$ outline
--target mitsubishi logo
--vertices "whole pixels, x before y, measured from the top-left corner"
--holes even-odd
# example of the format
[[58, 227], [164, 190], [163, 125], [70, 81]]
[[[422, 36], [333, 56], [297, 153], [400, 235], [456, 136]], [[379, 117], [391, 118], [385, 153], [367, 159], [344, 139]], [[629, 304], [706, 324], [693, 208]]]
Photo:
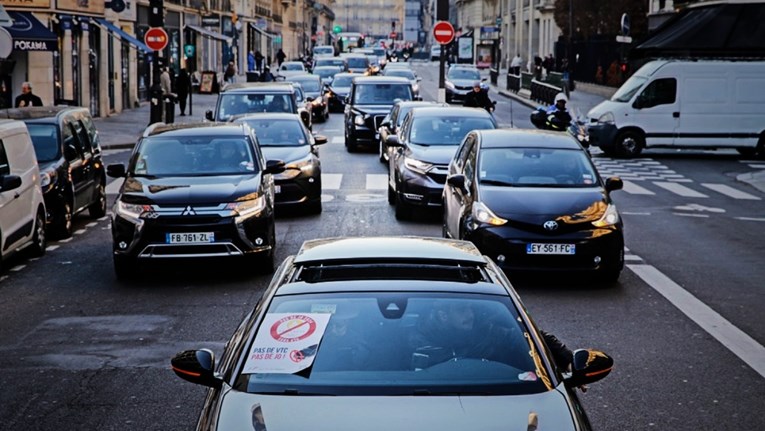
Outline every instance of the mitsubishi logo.
[[184, 216], [193, 216], [197, 215], [195, 210], [194, 210], [192, 206], [188, 206], [182, 211], [181, 215]]
[[545, 230], [552, 231], [556, 230], [558, 228], [558, 224], [556, 221], [552, 221], [552, 220], [544, 223], [543, 226]]

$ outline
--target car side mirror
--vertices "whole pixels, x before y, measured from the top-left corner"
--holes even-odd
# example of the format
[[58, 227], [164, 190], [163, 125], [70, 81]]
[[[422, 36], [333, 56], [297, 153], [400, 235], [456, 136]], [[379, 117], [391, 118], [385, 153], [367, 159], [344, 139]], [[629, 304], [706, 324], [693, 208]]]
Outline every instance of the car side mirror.
[[572, 371], [571, 376], [564, 380], [568, 387], [578, 387], [587, 384], [593, 383], [602, 379], [608, 375], [611, 371], [614, 363], [613, 359], [601, 351], [593, 350], [579, 349], [574, 352], [571, 367]]
[[205, 113], [205, 119], [210, 121], [214, 121], [213, 112], [212, 110], [207, 110]]
[[266, 167], [263, 172], [266, 174], [277, 174], [281, 173], [285, 171], [285, 163], [281, 160], [268, 160], [266, 163]]
[[621, 190], [623, 187], [623, 181], [618, 177], [610, 177], [606, 179], [605, 185], [606, 191], [610, 192], [612, 191]]
[[317, 145], [322, 145], [327, 143], [328, 141], [327, 137], [322, 135], [314, 135], [314, 144]]
[[387, 136], [385, 142], [387, 146], [392, 147], [401, 147], [402, 145], [399, 140], [399, 137], [396, 135], [392, 135], [392, 134]]
[[80, 157], [76, 149], [73, 145], [69, 144], [64, 146], [64, 155], [66, 159], [66, 160], [71, 161], [76, 159]]
[[466, 185], [466, 177], [462, 174], [455, 174], [448, 177], [446, 181], [449, 185], [458, 189], [463, 192], [467, 192]]
[[180, 352], [171, 359], [171, 366], [176, 375], [182, 379], [193, 383], [214, 388], [220, 388], [222, 385], [222, 380], [218, 377], [216, 377], [214, 372], [215, 362], [214, 353], [210, 350], [204, 348], [199, 350], [188, 350]]
[[124, 164], [111, 164], [107, 165], [106, 172], [109, 177], [117, 178], [126, 177], [126, 169]]
[[10, 191], [18, 188], [22, 185], [22, 181], [20, 176], [16, 175], [4, 175], [0, 180], [0, 192]]

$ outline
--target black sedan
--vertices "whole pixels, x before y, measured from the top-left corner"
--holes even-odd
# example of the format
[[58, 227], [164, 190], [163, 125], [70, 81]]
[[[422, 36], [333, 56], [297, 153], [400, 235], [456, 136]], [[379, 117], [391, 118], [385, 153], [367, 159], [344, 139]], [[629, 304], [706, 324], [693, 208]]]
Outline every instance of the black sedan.
[[350, 91], [353, 79], [360, 75], [351, 73], [339, 73], [334, 75], [333, 81], [328, 87], [328, 102], [330, 110], [336, 112], [343, 112], [346, 103], [346, 99]]
[[[207, 393], [196, 430], [252, 430], [289, 431], [315, 429], [339, 431], [440, 430], [532, 430], [537, 422], [552, 430], [587, 430], [591, 428], [575, 388], [607, 377], [614, 360], [596, 349], [571, 351], [552, 342], [553, 337], [539, 329], [500, 269], [468, 242], [425, 237], [321, 238], [304, 243], [296, 255], [287, 258], [255, 307], [251, 309], [224, 347], [219, 361], [209, 348], [181, 351], [170, 362], [177, 377], [205, 387]], [[566, 351], [560, 357], [550, 351]]]
[[378, 130], [380, 136], [379, 155], [379, 159], [381, 163], [388, 163], [390, 149], [386, 143], [388, 136], [396, 135], [407, 113], [414, 107], [434, 105], [437, 102], [425, 101], [397, 101], [394, 105], [386, 117], [382, 121]]
[[325, 92], [325, 87], [321, 79], [318, 75], [310, 74], [291, 76], [288, 81], [295, 83], [299, 83], [304, 91], [306, 102], [311, 104], [311, 111], [314, 119], [320, 122], [324, 122], [330, 117], [329, 109], [328, 98]]
[[395, 207], [396, 218], [400, 220], [411, 218], [415, 209], [435, 208], [440, 210], [442, 203], [442, 194], [449, 162], [453, 157], [459, 145], [471, 130], [480, 129], [495, 129], [497, 125], [493, 116], [483, 109], [459, 107], [416, 107], [407, 114], [398, 134], [389, 137], [386, 142], [390, 147], [397, 147], [392, 151], [389, 164], [388, 193], [388, 202]]
[[266, 161], [258, 146], [252, 129], [245, 125], [203, 123], [168, 126], [157, 123], [148, 128], [134, 149], [127, 169], [122, 163], [107, 166], [107, 175], [124, 179], [112, 211], [113, 262], [117, 278], [127, 278], [135, 275], [135, 267], [138, 262], [162, 261], [187, 258], [237, 258], [251, 260], [259, 271], [272, 272], [276, 242], [274, 215], [274, 176], [285, 169], [282, 161]]
[[473, 131], [460, 148], [449, 166], [449, 174], [443, 193], [444, 206], [443, 231], [445, 237], [470, 240], [485, 254], [496, 260], [501, 267], [510, 272], [523, 270], [542, 271], [559, 270], [595, 273], [604, 281], [617, 281], [624, 264], [624, 245], [622, 220], [610, 196], [610, 192], [621, 189], [623, 184], [617, 176], [602, 180], [584, 148], [570, 135], [552, 132], [514, 130]]
[[321, 195], [322, 191], [321, 164], [319, 157], [318, 145], [326, 144], [327, 140], [325, 136], [313, 136], [307, 129], [296, 114], [288, 114], [263, 113], [252, 114], [238, 118], [234, 121], [247, 124], [255, 130], [258, 142], [266, 159], [281, 160], [285, 163], [285, 172], [274, 175], [275, 183], [275, 202], [277, 210], [296, 206], [305, 207], [309, 213], [320, 213], [322, 209]]

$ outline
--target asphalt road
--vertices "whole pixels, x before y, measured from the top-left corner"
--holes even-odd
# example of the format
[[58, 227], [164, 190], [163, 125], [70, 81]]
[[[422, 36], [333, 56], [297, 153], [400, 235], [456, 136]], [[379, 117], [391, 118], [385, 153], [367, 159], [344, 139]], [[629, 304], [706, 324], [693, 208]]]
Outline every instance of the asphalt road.
[[[611, 375], [581, 396], [596, 430], [764, 430], [762, 414], [765, 328], [763, 287], [765, 246], [765, 193], [737, 181], [736, 175], [758, 169], [758, 163], [724, 152], [653, 152], [633, 161], [608, 159], [594, 151], [592, 156], [603, 176], [620, 175], [628, 185], [613, 196], [625, 220], [628, 267], [617, 285], [606, 288], [569, 279], [513, 280], [538, 325], [556, 334], [571, 347], [595, 347], [614, 356], [617, 365]], [[206, 389], [179, 380], [169, 368], [169, 358], [179, 350], [208, 346], [218, 353], [245, 313], [256, 304], [270, 277], [248, 275], [246, 269], [204, 261], [144, 270], [141, 279], [126, 284], [115, 281], [111, 265], [109, 219], [91, 220], [84, 215], [76, 218], [77, 232], [70, 241], [52, 243], [47, 255], [34, 261], [20, 256], [6, 263], [0, 277], [0, 354], [0, 430], [187, 430], [195, 424]], [[427, 213], [410, 222], [398, 222], [387, 202], [385, 184], [386, 167], [377, 161], [376, 153], [346, 153], [342, 144], [342, 114], [332, 114], [328, 123], [314, 126], [330, 140], [321, 150], [324, 176], [324, 212], [315, 216], [283, 215], [277, 220], [278, 260], [296, 252], [303, 241], [319, 237], [389, 235], [441, 235], [440, 214]], [[501, 99], [497, 115], [500, 124], [529, 127], [529, 109], [513, 101], [512, 117], [509, 99]], [[421, 65], [424, 98], [435, 99], [437, 72], [433, 65]], [[109, 150], [107, 163], [126, 161], [129, 150]]]

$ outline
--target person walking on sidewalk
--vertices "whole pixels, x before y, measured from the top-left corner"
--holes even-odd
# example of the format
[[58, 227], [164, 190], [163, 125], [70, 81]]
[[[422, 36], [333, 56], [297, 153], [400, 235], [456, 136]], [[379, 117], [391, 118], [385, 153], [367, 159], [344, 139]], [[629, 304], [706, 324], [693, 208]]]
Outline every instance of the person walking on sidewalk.
[[512, 60], [510, 66], [511, 74], [516, 75], [520, 75], [520, 70], [523, 63], [523, 61], [519, 53], [517, 53], [515, 57]]
[[43, 106], [41, 99], [37, 96], [32, 93], [32, 85], [28, 82], [23, 82], [21, 88], [22, 94], [16, 97], [15, 102], [15, 107]]
[[276, 55], [278, 66], [280, 67], [284, 61], [286, 57], [286, 55], [282, 49], [280, 48]]
[[254, 55], [255, 63], [255, 67], [258, 73], [262, 73], [263, 71], [263, 65], [264, 57], [260, 51], [256, 50]]
[[237, 71], [236, 70], [236, 66], [233, 60], [229, 61], [228, 65], [224, 73], [224, 80], [229, 83], [234, 83], [234, 79], [236, 75]]
[[186, 68], [180, 68], [179, 74], [177, 78], [176, 83], [178, 102], [180, 110], [180, 116], [185, 116], [186, 102], [191, 86], [191, 80]]

